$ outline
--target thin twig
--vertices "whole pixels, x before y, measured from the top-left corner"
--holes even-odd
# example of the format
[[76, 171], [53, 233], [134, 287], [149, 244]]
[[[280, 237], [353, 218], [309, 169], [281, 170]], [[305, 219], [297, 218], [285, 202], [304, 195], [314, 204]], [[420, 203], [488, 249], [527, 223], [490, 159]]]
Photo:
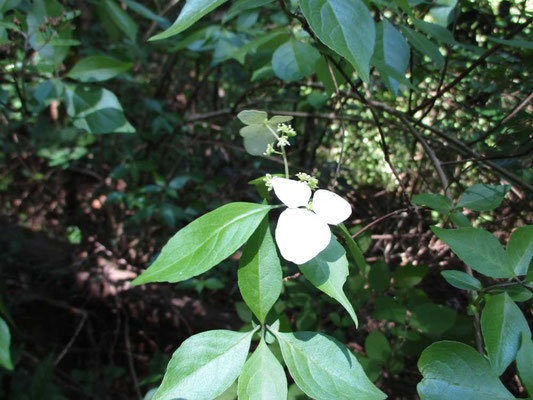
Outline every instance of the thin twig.
[[372, 227], [389, 218], [393, 216], [401, 214], [405, 212], [409, 212], [409, 211], [414, 209], [414, 207], [410, 207], [408, 208], [404, 208], [397, 210], [391, 212], [383, 216], [376, 219], [364, 227], [359, 230], [354, 234], [352, 236], [353, 240], [359, 236]]
[[131, 355], [131, 345], [129, 337], [129, 319], [127, 315], [125, 317], [125, 322], [124, 335], [125, 339], [126, 351], [130, 373], [134, 384], [134, 388], [138, 399], [141, 400], [144, 399], [140, 390], [137, 376], [135, 370], [132, 356]]

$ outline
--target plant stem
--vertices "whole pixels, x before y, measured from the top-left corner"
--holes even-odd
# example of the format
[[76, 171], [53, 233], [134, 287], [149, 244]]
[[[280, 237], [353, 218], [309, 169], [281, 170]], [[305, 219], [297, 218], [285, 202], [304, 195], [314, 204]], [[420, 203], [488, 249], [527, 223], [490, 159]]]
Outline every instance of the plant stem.
[[[285, 178], [289, 179], [289, 171], [288, 162], [285, 149], [285, 146], [282, 145], [281, 148], [281, 152], [283, 159], [285, 175]], [[265, 124], [265, 125], [278, 140], [279, 138], [275, 131], [267, 124]]]

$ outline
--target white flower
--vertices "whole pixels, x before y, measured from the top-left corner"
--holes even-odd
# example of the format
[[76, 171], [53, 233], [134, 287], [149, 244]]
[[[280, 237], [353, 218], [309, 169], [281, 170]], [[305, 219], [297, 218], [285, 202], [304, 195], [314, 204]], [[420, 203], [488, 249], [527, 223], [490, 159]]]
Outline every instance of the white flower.
[[311, 196], [311, 190], [306, 183], [278, 177], [273, 177], [272, 182], [273, 189], [277, 196], [288, 208], [281, 213], [276, 227], [275, 236], [278, 247], [283, 258], [296, 264], [303, 264], [312, 259], [328, 246], [331, 239], [331, 233], [328, 224], [336, 225], [346, 220], [351, 214], [351, 205], [341, 197], [331, 191], [319, 189], [314, 193], [312, 205], [314, 212], [302, 207], [307, 207]]

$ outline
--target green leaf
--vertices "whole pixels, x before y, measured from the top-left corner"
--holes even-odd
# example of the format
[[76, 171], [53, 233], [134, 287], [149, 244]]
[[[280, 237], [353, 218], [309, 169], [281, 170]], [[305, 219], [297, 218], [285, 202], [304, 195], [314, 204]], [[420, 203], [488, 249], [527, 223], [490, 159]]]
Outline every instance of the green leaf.
[[516, 40], [503, 39], [491, 37], [487, 37], [488, 40], [507, 46], [516, 47], [522, 48], [530, 50], [533, 50], [533, 41], [523, 40]]
[[515, 359], [520, 343], [520, 338], [523, 331], [531, 334], [528, 324], [519, 307], [510, 298], [505, 292], [490, 298], [482, 311], [481, 320], [481, 327], [488, 356], [491, 364], [494, 370], [498, 375], [502, 374], [511, 362]]
[[344, 239], [346, 246], [350, 255], [355, 262], [360, 271], [360, 273], [364, 275], [370, 269], [359, 246], [353, 239], [351, 234], [343, 223], [338, 225], [338, 230], [339, 228], [341, 234]]
[[477, 184], [468, 188], [467, 188], [458, 201], [456, 208], [466, 208], [477, 211], [490, 211], [498, 207], [503, 200], [506, 194], [510, 189], [510, 185], [497, 185], [497, 186], [485, 184]]
[[258, 124], [262, 124], [266, 122], [268, 115], [266, 112], [257, 110], [243, 110], [237, 114], [237, 118], [243, 123], [247, 125]]
[[238, 202], [225, 205], [200, 217], [176, 233], [163, 248], [161, 253], [155, 262], [140, 276], [133, 281], [132, 286], [150, 282], [177, 282], [185, 280], [205, 272], [225, 259], [235, 252], [252, 234], [272, 207], [270, 206], [251, 203]]
[[445, 216], [449, 215], [452, 208], [452, 200], [445, 196], [439, 194], [429, 193], [424, 193], [416, 195], [412, 198], [412, 202], [417, 205], [427, 207], [437, 211]]
[[224, 16], [223, 20], [224, 24], [244, 11], [251, 10], [257, 8], [262, 7], [275, 1], [273, 0], [238, 0], [233, 3]]
[[509, 262], [516, 275], [526, 275], [527, 273], [533, 257], [533, 225], [526, 226], [517, 228], [512, 234], [507, 245], [507, 251], [509, 259]]
[[102, 134], [116, 132], [127, 133], [136, 132], [132, 125], [126, 120], [122, 107], [117, 98], [114, 94], [106, 89], [95, 87], [78, 86], [68, 85], [65, 90], [66, 103], [68, 115], [74, 118], [73, 124], [78, 128], [86, 130], [91, 133], [96, 134]]
[[362, 80], [369, 83], [369, 65], [373, 53], [376, 36], [376, 31], [373, 17], [362, 0], [298, 0], [302, 11], [312, 30], [323, 43], [348, 60], [357, 71]]
[[370, 332], [365, 340], [365, 344], [364, 347], [368, 357], [371, 359], [377, 360], [381, 362], [385, 362], [390, 357], [392, 350], [389, 342], [383, 333], [378, 330], [374, 330]]
[[378, 297], [375, 302], [374, 311], [372, 314], [372, 317], [378, 319], [393, 321], [403, 324], [405, 321], [407, 312], [407, 308], [391, 297]]
[[433, 7], [430, 10], [430, 14], [438, 25], [445, 27], [447, 27], [451, 22], [455, 9], [457, 5], [457, 0], [440, 0], [435, 2]]
[[378, 400], [385, 399], [386, 395], [379, 390], [366, 376], [359, 362], [348, 348], [335, 339], [320, 333], [303, 331], [291, 333], [276, 333], [282, 352], [283, 358], [294, 381], [309, 397], [322, 400], [351, 400], [355, 399]]
[[275, 244], [269, 227], [268, 217], [265, 217], [256, 230], [249, 239], [244, 248], [239, 262], [238, 277], [238, 283], [240, 291], [244, 300], [261, 323], [264, 323], [268, 313], [280, 295], [282, 286], [282, 271]]
[[450, 215], [450, 219], [453, 224], [458, 227], [464, 228], [465, 227], [469, 227], [471, 226], [470, 222], [466, 216], [461, 212], [456, 210], [457, 211], [453, 211]]
[[277, 141], [276, 136], [273, 134], [272, 129], [275, 133], [275, 127], [269, 127], [265, 124], [252, 124], [244, 127], [240, 129], [240, 134], [244, 139], [244, 146], [247, 152], [252, 155], [263, 155], [265, 152], [269, 144], [273, 144]]
[[428, 271], [428, 267], [424, 265], [413, 265], [409, 264], [404, 266], [400, 266], [395, 269], [393, 276], [394, 286], [400, 288], [409, 288], [415, 286], [423, 280]]
[[449, 246], [452, 251], [465, 263], [478, 272], [493, 278], [509, 278], [515, 276], [509, 265], [507, 254], [495, 236], [485, 230], [477, 228], [444, 229], [434, 226], [430, 227], [437, 237]]
[[10, 355], [10, 346], [11, 340], [10, 331], [8, 326], [6, 322], [0, 316], [0, 365], [9, 370], [13, 370], [13, 366]]
[[236, 332], [224, 330], [212, 330], [195, 335], [185, 340], [173, 355], [160, 387], [154, 396], [152, 400], [172, 400], [183, 399], [210, 400], [220, 395], [231, 386], [234, 381], [240, 374], [247, 357], [252, 337], [255, 331], [245, 332]]
[[457, 44], [450, 31], [444, 27], [439, 25], [417, 19], [413, 19], [414, 25], [427, 34], [440, 41], [444, 43], [449, 45], [453, 45]]
[[411, 29], [403, 25], [400, 27], [401, 31], [413, 47], [417, 49], [423, 56], [427, 56], [441, 69], [444, 65], [444, 58], [439, 50], [438, 46], [424, 36], [417, 32]]
[[298, 266], [304, 275], [313, 285], [339, 302], [347, 311], [353, 320], [356, 327], [358, 326], [358, 320], [352, 305], [343, 291], [343, 287], [349, 274], [348, 263], [344, 249], [333, 236], [328, 246], [314, 258], [306, 263]]
[[407, 42], [400, 32], [388, 21], [384, 20], [376, 25], [376, 43], [374, 53], [372, 59], [372, 64], [376, 66], [389, 90], [392, 94], [397, 95], [398, 89], [398, 81], [389, 76], [381, 66], [384, 65], [394, 70], [399, 75], [404, 77], [409, 63], [410, 53], [410, 48]]
[[521, 343], [516, 359], [516, 364], [520, 378], [521, 382], [526, 389], [531, 398], [533, 395], [533, 343], [530, 336], [527, 332], [523, 331], [521, 337]]
[[130, 9], [139, 15], [150, 20], [157, 22], [159, 26], [165, 29], [170, 26], [170, 22], [165, 18], [155, 13], [145, 6], [136, 1], [132, 0], [122, 0]]
[[187, 0], [178, 17], [171, 27], [161, 33], [150, 38], [149, 41], [165, 39], [180, 33], [188, 28], [201, 18], [227, 1], [228, 0]]
[[113, 78], [118, 75], [127, 71], [132, 67], [133, 63], [120, 61], [104, 56], [90, 56], [79, 61], [70, 71], [67, 75], [70, 78], [84, 82], [94, 82], [105, 81]]
[[287, 81], [295, 81], [309, 75], [315, 71], [315, 65], [320, 58], [320, 54], [315, 48], [308, 44], [292, 38], [276, 49], [272, 58], [272, 64], [275, 75], [281, 79]]
[[333, 81], [331, 73], [329, 69], [328, 63], [325, 57], [321, 56], [315, 66], [316, 70], [317, 77], [323, 84], [327, 95], [330, 96], [336, 91], [335, 84], [336, 82], [339, 86], [346, 82], [341, 73], [332, 64], [332, 70], [335, 77], [335, 82]]
[[383, 292], [390, 287], [390, 280], [391, 276], [389, 268], [387, 264], [383, 260], [379, 260], [372, 265], [369, 272], [368, 278], [371, 288], [378, 292]]
[[413, 308], [410, 322], [413, 327], [419, 329], [421, 332], [432, 335], [438, 335], [443, 333], [453, 326], [457, 316], [456, 310], [437, 304], [427, 303], [425, 304], [419, 304]]
[[7, 11], [16, 7], [20, 4], [22, 0], [0, 0], [0, 11], [1, 13], [5, 13]]
[[287, 399], [287, 381], [283, 367], [269, 349], [265, 342], [262, 339], [259, 345], [244, 366], [238, 382], [238, 396], [239, 400], [282, 400]]
[[121, 32], [122, 31], [130, 40], [135, 41], [138, 29], [138, 27], [134, 20], [125, 12], [121, 9], [119, 5], [113, 0], [104, 0], [102, 6], [105, 11], [111, 20]]
[[450, 341], [441, 341], [431, 345], [423, 351], [418, 362], [418, 367], [423, 376], [423, 380], [417, 385], [417, 390], [421, 400], [457, 400], [461, 399], [478, 400], [511, 400], [515, 399], [500, 381], [484, 357], [471, 347], [462, 343]]
[[454, 287], [460, 289], [467, 290], [482, 291], [482, 285], [480, 281], [472, 276], [466, 273], [461, 271], [451, 270], [441, 271], [441, 274], [448, 283]]

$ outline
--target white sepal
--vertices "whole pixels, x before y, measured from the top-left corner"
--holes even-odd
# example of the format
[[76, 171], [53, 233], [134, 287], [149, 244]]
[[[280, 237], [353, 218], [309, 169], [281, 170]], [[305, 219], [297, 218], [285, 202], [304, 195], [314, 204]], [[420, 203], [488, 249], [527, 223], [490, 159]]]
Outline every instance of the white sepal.
[[316, 191], [313, 197], [313, 209], [317, 215], [329, 224], [336, 225], [344, 221], [351, 215], [352, 211], [350, 204], [344, 199], [338, 195], [328, 190], [321, 189]]
[[296, 264], [303, 264], [312, 259], [328, 246], [331, 239], [331, 233], [328, 225], [319, 217], [314, 213], [305, 209], [295, 209], [287, 208], [279, 217], [275, 233], [276, 242], [283, 258]]
[[302, 207], [307, 205], [311, 196], [311, 190], [307, 184], [297, 181], [279, 177], [273, 177], [272, 184], [273, 188], [276, 195], [287, 207], [292, 208]]

